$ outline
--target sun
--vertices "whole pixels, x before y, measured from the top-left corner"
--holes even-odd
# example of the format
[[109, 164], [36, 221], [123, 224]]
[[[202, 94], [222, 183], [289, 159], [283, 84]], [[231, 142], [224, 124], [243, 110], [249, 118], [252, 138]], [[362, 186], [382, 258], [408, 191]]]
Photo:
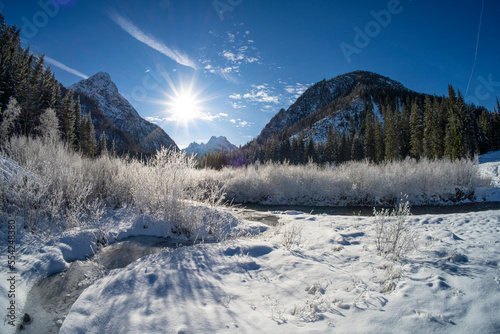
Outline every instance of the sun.
[[199, 104], [196, 98], [193, 94], [187, 93], [182, 93], [173, 99], [171, 107], [171, 111], [173, 118], [177, 121], [181, 123], [186, 123], [192, 121], [196, 119], [199, 112]]
[[185, 125], [198, 119], [201, 113], [200, 108], [200, 102], [196, 94], [194, 94], [189, 91], [184, 91], [182, 92], [178, 92], [175, 96], [171, 97], [169, 102], [167, 103], [168, 107], [168, 112], [170, 115], [171, 120], [177, 123]]

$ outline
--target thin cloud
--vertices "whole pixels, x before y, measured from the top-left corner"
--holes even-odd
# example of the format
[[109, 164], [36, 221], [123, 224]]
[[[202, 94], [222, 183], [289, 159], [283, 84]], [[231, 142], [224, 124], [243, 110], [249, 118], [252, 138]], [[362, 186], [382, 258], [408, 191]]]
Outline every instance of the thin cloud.
[[75, 75], [80, 77], [84, 79], [88, 79], [90, 77], [75, 69], [71, 68], [64, 64], [50, 57], [46, 56], [45, 55], [44, 59], [46, 62], [67, 72]]
[[174, 50], [165, 45], [163, 42], [159, 41], [154, 37], [145, 33], [132, 23], [132, 22], [115, 12], [112, 12], [109, 16], [112, 21], [114, 22], [130, 35], [137, 40], [145, 44], [161, 53], [170, 58], [176, 62], [182, 65], [195, 69], [197, 68], [195, 64], [189, 57], [177, 50]]
[[241, 128], [248, 127], [254, 124], [253, 122], [249, 122], [241, 119], [229, 119], [230, 123], [234, 124], [237, 128]]

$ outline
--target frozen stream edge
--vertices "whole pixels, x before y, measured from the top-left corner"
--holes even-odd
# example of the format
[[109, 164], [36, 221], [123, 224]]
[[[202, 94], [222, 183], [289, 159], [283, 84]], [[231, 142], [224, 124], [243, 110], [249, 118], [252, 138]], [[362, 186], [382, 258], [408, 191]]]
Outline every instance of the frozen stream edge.
[[184, 242], [174, 240], [170, 238], [146, 237], [131, 237], [119, 242], [109, 245], [102, 249], [94, 256], [85, 261], [73, 261], [67, 270], [44, 278], [34, 284], [27, 296], [24, 312], [30, 314], [33, 318], [33, 322], [24, 326], [23, 330], [18, 329], [16, 333], [58, 333], [63, 321], [73, 305], [84, 290], [99, 279], [108, 275], [111, 270], [125, 267], [136, 260], [148, 255], [162, 252], [171, 251], [175, 248], [188, 245]]

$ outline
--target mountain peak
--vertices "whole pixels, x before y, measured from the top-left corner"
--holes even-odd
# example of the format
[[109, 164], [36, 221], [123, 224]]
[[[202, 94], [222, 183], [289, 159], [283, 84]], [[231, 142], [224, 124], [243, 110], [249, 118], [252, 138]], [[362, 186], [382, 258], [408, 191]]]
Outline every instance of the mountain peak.
[[[127, 134], [130, 142], [135, 149], [141, 152], [148, 153], [153, 153], [162, 147], [171, 147], [177, 151], [178, 148], [174, 141], [159, 127], [143, 119], [129, 102], [120, 94], [116, 85], [112, 80], [110, 75], [105, 72], [99, 72], [90, 77], [68, 87], [74, 90], [77, 95], [83, 95], [93, 100], [102, 113], [110, 120], [117, 129]], [[125, 149], [127, 145], [123, 145]]]
[[118, 89], [116, 85], [112, 80], [110, 75], [106, 72], [99, 72], [86, 79], [83, 80], [69, 87], [73, 89], [78, 88], [88, 91], [98, 91], [101, 93], [107, 93], [107, 95], [114, 95], [118, 94]]
[[261, 144], [271, 137], [274, 133], [280, 133], [286, 128], [290, 128], [300, 121], [321, 110], [337, 100], [348, 97], [354, 98], [359, 95], [359, 91], [387, 91], [410, 92], [403, 85], [387, 77], [371, 72], [360, 70], [337, 76], [329, 80], [323, 79], [310, 87], [286, 110], [283, 109], [276, 114], [266, 126], [258, 137], [257, 142]]
[[182, 150], [188, 154], [197, 154], [198, 156], [202, 156], [208, 153], [217, 153], [221, 151], [228, 152], [234, 151], [238, 148], [229, 142], [225, 136], [212, 136], [206, 144], [204, 143], [199, 144], [195, 142], [192, 143], [186, 148]]

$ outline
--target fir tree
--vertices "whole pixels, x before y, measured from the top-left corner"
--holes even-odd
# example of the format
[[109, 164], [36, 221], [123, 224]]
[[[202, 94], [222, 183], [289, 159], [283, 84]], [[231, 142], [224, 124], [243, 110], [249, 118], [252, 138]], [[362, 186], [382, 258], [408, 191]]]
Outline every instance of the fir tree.
[[110, 153], [110, 157], [115, 158], [117, 157], [116, 148], [115, 140], [113, 139], [111, 146]]
[[399, 144], [399, 152], [398, 156], [403, 159], [407, 157], [410, 153], [411, 147], [411, 112], [409, 112], [409, 107], [403, 103], [401, 114], [399, 114], [399, 106], [396, 107], [395, 119], [396, 129], [395, 127], [396, 135], [396, 140]]
[[429, 159], [434, 157], [434, 153], [433, 142], [432, 137], [434, 129], [437, 125], [436, 118], [433, 112], [432, 107], [432, 102], [428, 94], [425, 99], [424, 114], [424, 125], [422, 149], [423, 149], [423, 156]]
[[398, 140], [398, 136], [395, 123], [394, 116], [391, 110], [387, 110], [384, 119], [385, 131], [385, 158], [390, 161], [397, 160], [400, 158], [400, 153]]
[[60, 125], [61, 131], [64, 141], [73, 146], [75, 139], [75, 116], [73, 96], [73, 90], [67, 90], [66, 94], [62, 100], [60, 109], [59, 113], [60, 117]]
[[104, 131], [103, 131], [99, 139], [98, 146], [98, 155], [101, 156], [108, 156], [107, 143], [106, 135]]
[[463, 157], [464, 153], [463, 148], [464, 148], [463, 143], [462, 125], [458, 116], [459, 115], [451, 114], [449, 118], [448, 124], [446, 129], [445, 140], [445, 156], [449, 157], [452, 161]]
[[94, 157], [96, 150], [96, 139], [95, 132], [90, 112], [86, 116], [82, 118], [81, 123], [81, 140], [80, 144], [81, 146], [81, 150], [84, 155], [88, 157]]
[[383, 127], [381, 123], [377, 118], [375, 121], [375, 149], [376, 147], [375, 156], [375, 162], [382, 162], [385, 158], [385, 138], [383, 130]]
[[421, 112], [418, 107], [416, 102], [414, 101], [411, 108], [410, 121], [411, 137], [410, 142], [411, 146], [410, 153], [413, 158], [420, 158], [423, 154], [423, 121]]
[[375, 124], [372, 115], [371, 111], [366, 113], [365, 124], [364, 148], [365, 155], [368, 160], [372, 162], [376, 160], [376, 152], [375, 129]]
[[75, 120], [74, 132], [75, 134], [74, 148], [76, 149], [80, 149], [81, 129], [81, 108], [80, 97], [77, 98], [74, 108]]

